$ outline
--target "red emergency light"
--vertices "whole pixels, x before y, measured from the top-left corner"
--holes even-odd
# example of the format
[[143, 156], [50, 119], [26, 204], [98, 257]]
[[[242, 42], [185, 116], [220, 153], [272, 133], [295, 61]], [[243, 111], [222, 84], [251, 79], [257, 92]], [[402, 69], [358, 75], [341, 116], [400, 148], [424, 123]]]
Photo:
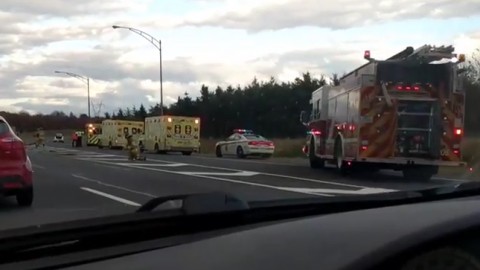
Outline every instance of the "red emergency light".
[[369, 50], [365, 50], [364, 53], [364, 59], [369, 60], [371, 57], [370, 51]]
[[418, 91], [420, 90], [420, 86], [416, 85], [410, 86], [412, 85], [406, 85], [398, 84], [400, 85], [396, 85], [395, 89], [399, 91]]
[[233, 133], [245, 134], [243, 133], [253, 133], [253, 132], [252, 130], [242, 129], [235, 129], [234, 128]]
[[456, 128], [455, 131], [455, 135], [459, 136], [462, 135], [463, 132], [461, 128]]

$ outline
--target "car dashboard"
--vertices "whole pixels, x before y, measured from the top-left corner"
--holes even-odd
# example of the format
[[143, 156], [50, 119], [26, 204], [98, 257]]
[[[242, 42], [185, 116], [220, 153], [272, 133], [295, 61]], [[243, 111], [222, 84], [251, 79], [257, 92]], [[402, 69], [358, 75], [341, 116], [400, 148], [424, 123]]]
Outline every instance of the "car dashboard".
[[[151, 241], [136, 243], [129, 246], [132, 251], [129, 255], [116, 257], [113, 249], [96, 250], [91, 252], [104, 252], [106, 259], [76, 264], [64, 269], [160, 269], [227, 269], [231, 270], [286, 269], [421, 269], [411, 264], [439, 263], [468, 265], [476, 267], [466, 269], [479, 269], [478, 247], [480, 232], [480, 196], [466, 198], [386, 207], [330, 214], [250, 225], [198, 235], [186, 235], [154, 240], [164, 242], [164, 247], [136, 253], [135, 249], [147, 244]], [[70, 254], [62, 259], [80, 258], [87, 253]], [[61, 260], [61, 256], [44, 258], [34, 263], [40, 266], [42, 260]]]

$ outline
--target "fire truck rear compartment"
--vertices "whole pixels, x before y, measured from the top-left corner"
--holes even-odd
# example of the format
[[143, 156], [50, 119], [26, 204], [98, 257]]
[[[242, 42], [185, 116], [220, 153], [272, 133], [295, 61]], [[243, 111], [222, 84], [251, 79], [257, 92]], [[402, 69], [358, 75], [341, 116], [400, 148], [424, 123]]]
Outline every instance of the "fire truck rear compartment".
[[438, 100], [433, 99], [415, 100], [402, 99], [398, 100], [397, 115], [397, 129], [394, 154], [391, 158], [391, 162], [379, 161], [375, 162], [370, 158], [371, 162], [362, 162], [356, 165], [360, 168], [369, 170], [378, 169], [389, 169], [398, 171], [402, 171], [405, 178], [411, 180], [428, 180], [434, 175], [438, 173], [438, 165], [434, 164], [440, 159], [441, 136], [442, 132], [440, 124], [441, 119]]
[[440, 138], [441, 134], [440, 121], [440, 114], [437, 100], [399, 100], [398, 107], [397, 130], [394, 157], [411, 158], [419, 158], [435, 160], [440, 158], [440, 149], [441, 145]]

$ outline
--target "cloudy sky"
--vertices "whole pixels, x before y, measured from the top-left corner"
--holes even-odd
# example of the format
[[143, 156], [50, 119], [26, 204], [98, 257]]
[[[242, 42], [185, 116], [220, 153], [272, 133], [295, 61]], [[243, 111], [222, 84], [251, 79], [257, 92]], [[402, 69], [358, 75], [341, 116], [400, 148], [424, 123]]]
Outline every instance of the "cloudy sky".
[[201, 83], [211, 86], [249, 83], [253, 77], [266, 78], [273, 76], [280, 80], [291, 80], [306, 70], [316, 75], [348, 72], [363, 63], [363, 50], [370, 49], [374, 58], [385, 58], [409, 46], [420, 46], [426, 43], [436, 45], [454, 45], [459, 53], [470, 53], [476, 48], [480, 48], [480, 0], [362, 0], [338, 0], [329, 2], [314, 0], [87, 0], [81, 1], [59, 0], [0, 0], [0, 110], [50, 113], [55, 110], [78, 113], [87, 112], [86, 85], [81, 80], [54, 73], [55, 69], [89, 77], [92, 102], [95, 106], [103, 102], [102, 112], [143, 103], [147, 107], [159, 102], [159, 53], [154, 46], [136, 33], [123, 29], [111, 29], [114, 24], [141, 29], [162, 41], [164, 103], [168, 105], [186, 92], [193, 97], [198, 96]]

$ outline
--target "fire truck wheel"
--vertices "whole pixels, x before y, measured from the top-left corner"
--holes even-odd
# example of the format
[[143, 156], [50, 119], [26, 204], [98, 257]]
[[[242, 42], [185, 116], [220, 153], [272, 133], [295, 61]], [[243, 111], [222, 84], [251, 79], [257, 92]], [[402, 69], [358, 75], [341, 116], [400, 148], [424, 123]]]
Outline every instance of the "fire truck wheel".
[[310, 167], [314, 169], [320, 169], [324, 167], [325, 161], [315, 156], [315, 146], [313, 138], [310, 143], [309, 150], [309, 157]]
[[217, 146], [215, 152], [217, 157], [222, 157], [223, 155], [222, 154], [221, 147], [219, 146]]
[[337, 139], [335, 143], [335, 150], [334, 155], [336, 169], [342, 174], [345, 175], [350, 172], [349, 171], [344, 160], [344, 157], [341, 144], [341, 140], [339, 139]]

